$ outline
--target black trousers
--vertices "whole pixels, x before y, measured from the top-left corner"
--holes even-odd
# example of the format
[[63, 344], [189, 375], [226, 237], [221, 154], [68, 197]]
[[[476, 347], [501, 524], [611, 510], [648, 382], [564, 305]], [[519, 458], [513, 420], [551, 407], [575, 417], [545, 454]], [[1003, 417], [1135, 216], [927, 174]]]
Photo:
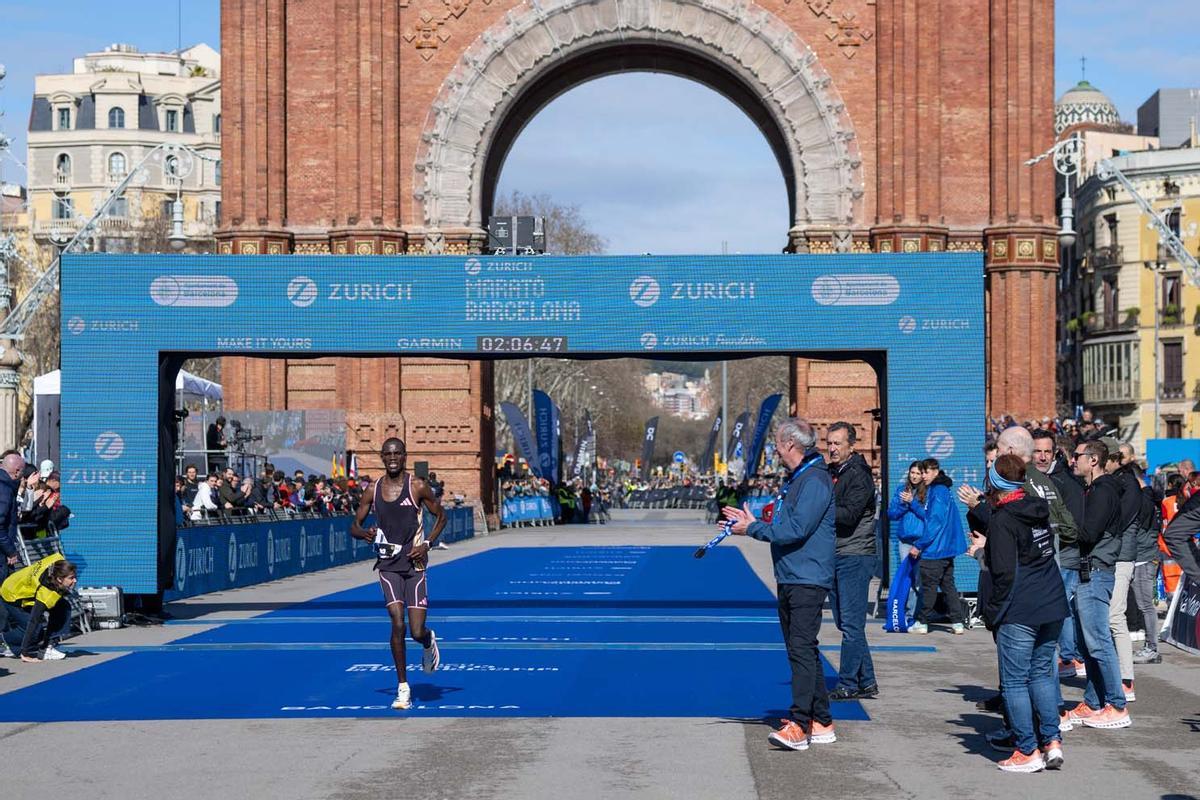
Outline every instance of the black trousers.
[[954, 581], [954, 559], [926, 559], [922, 558], [919, 563], [919, 571], [922, 590], [922, 602], [918, 617], [919, 622], [928, 624], [930, 616], [937, 598], [937, 591], [939, 586], [945, 596], [947, 612], [952, 623], [965, 623], [962, 606]]
[[833, 722], [818, 647], [818, 636], [823, 608], [828, 590], [817, 586], [794, 584], [778, 584], [778, 612], [792, 674], [792, 703], [790, 712], [793, 719], [807, 727], [813, 719], [825, 726]]

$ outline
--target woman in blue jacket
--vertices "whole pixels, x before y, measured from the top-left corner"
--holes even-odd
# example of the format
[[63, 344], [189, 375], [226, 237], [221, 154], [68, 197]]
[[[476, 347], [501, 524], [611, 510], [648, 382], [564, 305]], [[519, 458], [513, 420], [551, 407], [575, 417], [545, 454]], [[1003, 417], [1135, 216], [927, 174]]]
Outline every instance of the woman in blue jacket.
[[917, 623], [909, 630], [915, 633], [928, 633], [928, 625], [939, 587], [946, 597], [947, 608], [954, 634], [965, 634], [963, 609], [954, 580], [954, 559], [967, 551], [967, 546], [959, 513], [950, 490], [953, 481], [941, 471], [939, 461], [930, 458], [920, 462], [922, 476], [927, 488], [926, 502], [923, 508], [914, 507], [915, 512], [924, 516], [924, 530], [908, 552], [915, 558], [920, 558], [920, 572], [922, 601]]
[[[921, 462], [915, 461], [910, 464], [905, 481], [896, 490], [889, 504], [887, 511], [888, 517], [894, 524], [891, 530], [901, 544], [907, 546], [900, 549], [901, 554], [907, 554], [909, 549], [923, 535], [925, 527], [924, 519], [927, 490], [920, 467]], [[905, 602], [906, 618], [911, 619], [920, 601], [921, 594], [919, 581], [913, 580], [912, 591]]]

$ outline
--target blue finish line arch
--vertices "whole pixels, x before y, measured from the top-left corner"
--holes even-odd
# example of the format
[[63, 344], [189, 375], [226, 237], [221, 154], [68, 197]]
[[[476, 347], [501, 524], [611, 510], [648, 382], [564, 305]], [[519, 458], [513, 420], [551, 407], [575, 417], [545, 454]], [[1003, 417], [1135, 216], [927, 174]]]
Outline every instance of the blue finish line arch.
[[62, 468], [67, 497], [78, 512], [64, 538], [68, 555], [80, 562], [87, 585], [120, 585], [127, 593], [154, 594], [165, 588], [159, 564], [172, 564], [173, 548], [159, 556], [163, 541], [173, 540], [173, 513], [163, 513], [172, 493], [170, 442], [160, 433], [170, 421], [174, 382], [161, 380], [190, 355], [243, 355], [289, 357], [344, 355], [410, 355], [454, 357], [599, 356], [669, 357], [821, 353], [876, 354], [886, 366], [883, 388], [886, 428], [884, 476], [902, 474], [911, 460], [933, 455], [956, 480], [978, 481], [984, 426], [984, 366], [983, 265], [980, 253], [619, 257], [480, 257], [190, 256], [66, 255], [62, 263]]

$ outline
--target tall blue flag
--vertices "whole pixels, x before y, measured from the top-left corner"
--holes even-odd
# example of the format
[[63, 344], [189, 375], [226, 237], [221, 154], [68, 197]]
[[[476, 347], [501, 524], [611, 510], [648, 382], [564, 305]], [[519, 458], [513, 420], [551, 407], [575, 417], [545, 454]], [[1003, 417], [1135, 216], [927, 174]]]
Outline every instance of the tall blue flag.
[[528, 423], [522, 411], [512, 403], [502, 402], [500, 407], [512, 432], [517, 449], [529, 465], [532, 472], [540, 478], [544, 476], [541, 466], [538, 449]]
[[761, 403], [750, 450], [746, 463], [746, 474], [752, 476], [757, 475], [758, 462], [769, 426], [772, 417], [782, 398], [782, 394], [777, 393], [767, 397]]
[[540, 390], [534, 390], [534, 420], [540, 464], [540, 476], [554, 483], [558, 481], [558, 447], [556, 410], [553, 402], [547, 394]]

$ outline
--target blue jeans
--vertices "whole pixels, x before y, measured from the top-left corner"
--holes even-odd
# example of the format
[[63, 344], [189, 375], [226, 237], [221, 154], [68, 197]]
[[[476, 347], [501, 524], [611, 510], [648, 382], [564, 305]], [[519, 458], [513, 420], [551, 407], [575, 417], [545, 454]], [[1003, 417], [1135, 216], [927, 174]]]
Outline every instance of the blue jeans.
[[[1027, 756], [1039, 746], [1061, 737], [1059, 730], [1059, 696], [1055, 660], [1055, 652], [1062, 625], [1061, 620], [1034, 627], [1013, 623], [1001, 624], [996, 638], [999, 660], [1001, 686], [1009, 723], [1015, 737], [1018, 749]], [[1037, 719], [1036, 735], [1034, 718], [1035, 712]]]
[[1123, 709], [1126, 703], [1121, 680], [1118, 658], [1108, 622], [1111, 599], [1115, 583], [1115, 572], [1092, 569], [1088, 583], [1080, 582], [1076, 589], [1074, 601], [1077, 643], [1085, 664], [1087, 675], [1084, 701], [1090, 708], [1097, 710], [1107, 703], [1118, 709]]
[[855, 691], [876, 685], [873, 664], [865, 634], [865, 620], [868, 601], [869, 585], [877, 566], [877, 557], [873, 555], [837, 555], [835, 563], [834, 587], [830, 593], [832, 612], [836, 626], [843, 636], [840, 654], [839, 687]]
[[1074, 597], [1079, 581], [1079, 569], [1073, 569], [1059, 568], [1063, 580], [1068, 605], [1071, 610], [1071, 616], [1064, 622], [1058, 643], [1059, 653], [1059, 658], [1064, 661], [1082, 661], [1076, 642], [1076, 630], [1074, 608]]

